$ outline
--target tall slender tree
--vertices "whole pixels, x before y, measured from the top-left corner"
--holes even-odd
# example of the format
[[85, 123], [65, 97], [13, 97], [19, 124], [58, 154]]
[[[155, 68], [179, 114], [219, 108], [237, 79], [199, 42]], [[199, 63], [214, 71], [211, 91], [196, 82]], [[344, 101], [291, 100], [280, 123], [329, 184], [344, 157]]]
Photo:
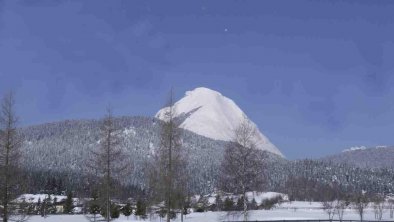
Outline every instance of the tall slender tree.
[[250, 122], [246, 116], [244, 116], [241, 122], [234, 131], [232, 142], [226, 147], [221, 166], [221, 178], [220, 183], [223, 190], [234, 193], [241, 194], [243, 198], [243, 209], [244, 221], [247, 221], [248, 201], [245, 193], [249, 190], [249, 191], [261, 189], [263, 183], [264, 157], [264, 153], [260, 150], [257, 149], [255, 140], [256, 136], [256, 127]]
[[100, 196], [103, 200], [104, 204], [101, 208], [104, 216], [107, 222], [111, 221], [111, 195], [113, 191], [114, 180], [120, 179], [120, 176], [124, 175], [127, 171], [129, 169], [130, 163], [125, 161], [125, 155], [124, 151], [120, 145], [120, 140], [121, 138], [119, 134], [121, 133], [113, 117], [112, 111], [109, 107], [105, 116], [102, 121], [100, 129], [101, 135], [98, 148], [92, 151], [92, 158], [89, 163], [89, 165], [96, 173], [96, 175], [102, 179]]
[[366, 208], [368, 207], [370, 201], [368, 197], [365, 192], [361, 191], [362, 192], [355, 193], [353, 198], [352, 203], [354, 209], [358, 214], [360, 218], [360, 221], [363, 221]]
[[18, 187], [21, 187], [19, 178], [17, 174], [19, 166], [20, 156], [21, 136], [18, 132], [17, 127], [18, 119], [15, 113], [15, 102], [13, 93], [9, 92], [2, 99], [0, 110], [0, 164], [1, 170], [0, 168], [1, 203], [3, 207], [2, 212], [2, 217], [4, 222], [9, 221], [11, 214], [14, 212], [10, 203], [16, 196]]
[[185, 202], [187, 187], [187, 175], [185, 172], [187, 162], [186, 160], [185, 151], [182, 146], [182, 135], [179, 127], [180, 123], [176, 118], [176, 109], [174, 105], [173, 92], [171, 89], [170, 98], [164, 110], [160, 127], [160, 143], [158, 148], [153, 155], [153, 159], [150, 169], [149, 167], [150, 173], [149, 182], [150, 186], [153, 191], [152, 194], [161, 201], [164, 200], [166, 206], [167, 222], [171, 221], [172, 209], [182, 209]]

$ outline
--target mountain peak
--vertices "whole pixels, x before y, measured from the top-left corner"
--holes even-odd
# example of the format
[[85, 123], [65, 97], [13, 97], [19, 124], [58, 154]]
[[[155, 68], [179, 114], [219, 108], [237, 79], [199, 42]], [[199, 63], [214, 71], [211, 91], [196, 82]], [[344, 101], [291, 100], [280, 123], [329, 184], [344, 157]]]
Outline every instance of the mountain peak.
[[[175, 103], [174, 105], [176, 116], [187, 116], [180, 126], [180, 127], [186, 129], [203, 136], [217, 140], [231, 141], [234, 136], [233, 134], [234, 130], [241, 122], [245, 115], [245, 114], [235, 103], [235, 102], [216, 91], [205, 87], [199, 87], [186, 92], [184, 97]], [[257, 134], [255, 140], [259, 149], [266, 150], [279, 155], [283, 156], [281, 152], [258, 130], [257, 126], [253, 122], [253, 126], [256, 127]], [[164, 114], [168, 108], [162, 108], [156, 115], [157, 118], [164, 119]]]
[[222, 94], [214, 90], [204, 87], [198, 87], [193, 90], [189, 91], [188, 91], [184, 94], [187, 96], [200, 95], [198, 96], [203, 95], [209, 95], [222, 96]]

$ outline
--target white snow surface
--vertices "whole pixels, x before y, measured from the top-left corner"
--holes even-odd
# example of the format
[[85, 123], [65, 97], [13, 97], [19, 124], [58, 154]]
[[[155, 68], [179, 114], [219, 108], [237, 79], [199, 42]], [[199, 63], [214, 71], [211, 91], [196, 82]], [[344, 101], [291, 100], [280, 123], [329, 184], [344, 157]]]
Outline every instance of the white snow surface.
[[[48, 194], [21, 194], [16, 200], [17, 202], [21, 202], [24, 200], [28, 203], [38, 203], [39, 199], [41, 202], [44, 201], [47, 197], [48, 199]], [[60, 195], [50, 195], [49, 197], [51, 198], [51, 202], [56, 198], [58, 202], [62, 201], [68, 198], [66, 197], [68, 196]]]
[[[235, 103], [235, 102], [216, 91], [204, 87], [200, 87], [191, 91], [187, 91], [184, 97], [174, 104], [175, 112], [175, 116], [189, 115], [180, 126], [181, 128], [186, 129], [203, 136], [217, 140], [230, 141], [232, 140], [234, 130], [241, 122], [246, 115]], [[256, 125], [250, 119], [257, 132], [255, 139], [258, 148], [264, 150], [277, 154], [283, 157], [283, 155], [276, 146], [271, 143], [268, 138], [261, 133]], [[165, 107], [158, 112], [154, 117], [165, 120], [165, 114], [169, 107]]]
[[[305, 219], [314, 220], [318, 219], [327, 220], [328, 216], [322, 209], [322, 204], [319, 202], [308, 202], [297, 201], [293, 202], [284, 203], [271, 210], [253, 210], [249, 212], [249, 221], [262, 220], [300, 220]], [[184, 221], [187, 222], [210, 222], [242, 220], [242, 215], [227, 214], [226, 212], [206, 212], [202, 213], [192, 213], [187, 215]], [[82, 222], [87, 221], [84, 215], [50, 215], [46, 219], [39, 216], [34, 216], [28, 221], [33, 222]], [[119, 219], [114, 220], [114, 222], [137, 222], [146, 221], [158, 222], [165, 221], [156, 215], [145, 220], [143, 220], [133, 215], [128, 218], [122, 215], [121, 215]], [[359, 220], [359, 217], [355, 209], [345, 209], [344, 220]], [[374, 208], [370, 207], [366, 209], [364, 220], [376, 220], [373, 209]], [[390, 220], [389, 210], [385, 210], [383, 216], [382, 220]], [[179, 214], [177, 219], [171, 221], [180, 222], [180, 218]], [[336, 214], [333, 219], [339, 219]]]
[[285, 194], [274, 192], [259, 192], [253, 191], [255, 192], [248, 192], [247, 191], [246, 196], [248, 200], [249, 201], [250, 201], [254, 198], [255, 200], [258, 205], [261, 205], [264, 200], [268, 200], [273, 199], [277, 197], [281, 196], [283, 200], [288, 200], [288, 196]]
[[[43, 201], [49, 197], [50, 197], [50, 202], [53, 203], [56, 197], [56, 201], [59, 202], [63, 201], [67, 199], [67, 196], [63, 195], [57, 195], [39, 194], [22, 194], [13, 201], [18, 202], [26, 201], [28, 203], [38, 203], [40, 200], [41, 202]], [[78, 203], [79, 199], [77, 198], [73, 198], [73, 202], [76, 203]]]
[[363, 150], [368, 149], [364, 146], [353, 146], [355, 147], [350, 147], [349, 149], [345, 149], [341, 152], [348, 152], [360, 150]]
[[[252, 201], [253, 197], [259, 206], [263, 201], [268, 200], [281, 196], [283, 200], [287, 201], [289, 197], [285, 194], [274, 192], [265, 192], [249, 191], [251, 192], [246, 192], [246, 196], [248, 200], [248, 201]], [[206, 195], [202, 197], [206, 198], [209, 205], [216, 203], [216, 199], [217, 195], [216, 193], [211, 193], [213, 194]], [[229, 194], [221, 194], [221, 198], [223, 202], [228, 197], [232, 199], [236, 202], [240, 196], [241, 195], [236, 195], [228, 193]], [[202, 195], [195, 195], [191, 197], [192, 201], [192, 202], [196, 202], [200, 200], [201, 196]]]

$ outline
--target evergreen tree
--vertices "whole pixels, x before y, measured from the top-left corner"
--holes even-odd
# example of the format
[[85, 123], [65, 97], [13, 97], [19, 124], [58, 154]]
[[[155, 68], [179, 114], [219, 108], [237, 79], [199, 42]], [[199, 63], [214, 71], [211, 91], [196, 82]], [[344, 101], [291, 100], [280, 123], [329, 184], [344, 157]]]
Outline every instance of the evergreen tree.
[[93, 219], [91, 220], [95, 221], [97, 216], [100, 212], [101, 210], [100, 205], [96, 202], [98, 201], [91, 201], [89, 205], [89, 213], [93, 215]]
[[98, 198], [98, 193], [96, 189], [93, 189], [91, 194], [92, 198], [92, 199], [89, 203], [89, 209], [88, 209], [90, 216], [88, 215], [85, 217], [90, 221], [96, 222], [97, 218], [97, 215], [100, 214], [101, 210], [100, 203], [99, 205]]
[[223, 210], [226, 211], [232, 211], [234, 207], [234, 203], [232, 199], [228, 197], [227, 196], [224, 202]]
[[74, 206], [73, 205], [73, 199], [72, 192], [68, 192], [67, 195], [67, 197], [63, 207], [64, 207], [64, 213], [67, 214], [71, 214], [73, 210]]
[[130, 203], [128, 203], [124, 206], [123, 211], [123, 213], [127, 218], [128, 221], [129, 217], [132, 213], [132, 208]]
[[89, 213], [95, 215], [95, 214], [99, 214], [100, 212], [100, 205], [95, 201], [91, 201], [89, 205]]
[[252, 210], [257, 210], [258, 209], [258, 205], [255, 199], [254, 197], [249, 205], [251, 206], [249, 208]]
[[135, 214], [137, 216], [139, 216], [143, 218], [146, 216], [146, 207], [143, 201], [139, 200], [138, 200], [136, 205], [136, 209]]
[[242, 210], [244, 206], [244, 197], [242, 196], [238, 198], [236, 206], [237, 210]]
[[111, 215], [110, 214], [111, 218], [119, 218], [120, 214], [120, 210], [118, 205], [114, 204], [111, 204], [111, 213], [110, 211]]

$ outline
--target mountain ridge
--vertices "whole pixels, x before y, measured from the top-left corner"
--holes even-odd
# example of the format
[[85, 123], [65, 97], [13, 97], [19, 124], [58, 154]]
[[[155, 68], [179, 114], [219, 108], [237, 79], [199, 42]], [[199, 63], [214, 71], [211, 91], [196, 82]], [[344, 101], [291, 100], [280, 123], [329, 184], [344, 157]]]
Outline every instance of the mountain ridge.
[[339, 153], [319, 158], [324, 161], [329, 161], [338, 164], [345, 164], [355, 166], [362, 168], [394, 168], [394, 162], [392, 161], [394, 158], [394, 146], [380, 146], [370, 147], [361, 146], [357, 147], [346, 149]]

